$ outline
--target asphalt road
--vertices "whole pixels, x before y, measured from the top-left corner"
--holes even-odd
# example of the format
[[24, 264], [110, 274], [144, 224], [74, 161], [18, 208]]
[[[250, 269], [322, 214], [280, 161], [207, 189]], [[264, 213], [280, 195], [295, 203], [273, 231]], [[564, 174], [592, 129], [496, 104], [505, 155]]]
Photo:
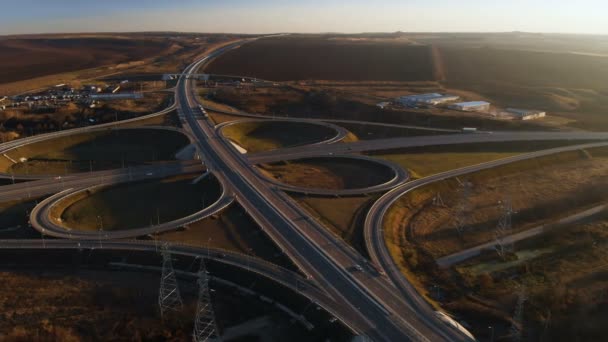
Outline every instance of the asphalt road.
[[588, 148], [608, 146], [608, 142], [603, 142], [563, 147], [529, 153], [488, 162], [448, 171], [407, 183], [393, 189], [378, 199], [369, 210], [364, 225], [364, 233], [367, 249], [373, 262], [384, 271], [406, 299], [410, 305], [423, 315], [430, 317], [434, 311], [426, 301], [418, 294], [416, 290], [399, 269], [387, 248], [383, 231], [384, 218], [391, 206], [407, 193], [413, 190], [435, 182], [468, 174], [474, 172], [499, 166], [523, 160], [535, 158], [558, 153]]
[[[178, 111], [193, 134], [198, 140], [200, 153], [207, 166], [226, 187], [233, 190], [237, 199], [252, 217], [296, 264], [335, 299], [359, 313], [361, 321], [368, 323], [368, 327], [360, 333], [370, 336], [375, 341], [434, 340], [464, 340], [468, 339], [444, 325], [420, 315], [409, 307], [395, 292], [386, 279], [366, 268], [361, 271], [352, 271], [354, 266], [364, 262], [364, 258], [347, 246], [344, 241], [330, 234], [316, 222], [311, 220], [284, 197], [273, 189], [253, 171], [251, 165], [231, 146], [229, 142], [218, 135], [211, 121], [204, 118], [197, 103], [193, 101], [192, 86], [187, 77], [181, 77], [177, 87]], [[186, 74], [196, 70], [204, 60], [194, 64], [188, 68]]]
[[[607, 140], [608, 133], [563, 132], [506, 132], [463, 134], [454, 134], [374, 140], [335, 144], [325, 143], [277, 150], [246, 156], [240, 154], [222, 137], [194, 100], [193, 87], [188, 75], [196, 71], [201, 64], [225, 51], [239, 46], [238, 43], [218, 50], [187, 68], [176, 87], [176, 105], [180, 118], [190, 133], [206, 166], [222, 184], [227, 198], [234, 198], [308, 277], [307, 284], [315, 284], [323, 294], [332, 300], [330, 312], [334, 312], [357, 332], [378, 341], [432, 340], [466, 341], [470, 338], [437, 319], [436, 314], [395, 267], [394, 262], [387, 253], [381, 233], [382, 220], [388, 207], [402, 195], [413, 188], [435, 181], [518, 160], [519, 156], [452, 171], [398, 186], [378, 200], [370, 212], [366, 224], [366, 237], [374, 263], [387, 270], [387, 278], [378, 272], [377, 268], [339, 238], [331, 233], [295, 203], [275, 184], [271, 184], [253, 169], [252, 162], [256, 163], [399, 148], [454, 144], [523, 141], [569, 140]], [[78, 189], [149, 177], [152, 171], [155, 178], [164, 173], [183, 172], [183, 166], [160, 168], [154, 165], [154, 170], [119, 170], [46, 179], [3, 187], [0, 199], [4, 200], [45, 195], [64, 189]], [[1, 145], [0, 149], [100, 128], [93, 126], [18, 141]], [[95, 243], [107, 246], [123, 243], [119, 241], [105, 241], [97, 235]], [[201, 253], [201, 248], [189, 247], [188, 253]], [[135, 244], [125, 242], [123, 247], [137, 249]], [[525, 156], [539, 156], [547, 151], [540, 151]], [[114, 122], [101, 128], [113, 127]], [[0, 247], [11, 244], [0, 242]], [[25, 244], [23, 248], [36, 248]], [[47, 222], [39, 227], [44, 230]], [[568, 147], [556, 150], [566, 151]], [[73, 244], [77, 241], [66, 241]]]
[[[379, 164], [392, 171], [392, 177], [388, 180], [382, 183], [362, 188], [342, 189], [332, 189], [312, 188], [297, 186], [286, 184], [272, 178], [261, 175], [261, 177], [266, 177], [268, 182], [272, 183], [281, 190], [293, 193], [299, 193], [307, 195], [334, 196], [347, 196], [364, 195], [387, 191], [408, 181], [409, 179], [409, 173], [400, 166], [392, 162], [360, 155], [349, 155], [337, 156], [336, 155], [329, 157], [323, 156], [314, 159], [322, 159], [326, 158], [335, 160], [335, 158], [351, 159], [364, 161], [370, 163]], [[250, 158], [249, 161], [255, 164], [255, 160]], [[363, 168], [363, 172], [367, 172]]]
[[[357, 330], [351, 324], [353, 313], [339, 305], [323, 291], [309, 282], [299, 274], [258, 258], [251, 257], [247, 255], [213, 248], [206, 249], [180, 244], [173, 243], [168, 247], [172, 254], [212, 260], [220, 263], [237, 267], [244, 271], [254, 273], [272, 280], [307, 298], [337, 318], [350, 329]], [[10, 239], [8, 240], [0, 240], [0, 249], [7, 249], [16, 250], [20, 249], [37, 250], [93, 250], [98, 249], [124, 251], [158, 252], [160, 245], [157, 241], [125, 240], [110, 241], [88, 240], [22, 239]]]
[[189, 162], [179, 162], [151, 165], [104, 171], [98, 171], [87, 173], [79, 173], [62, 176], [57, 176], [47, 177], [37, 180], [2, 186], [0, 193], [0, 201], [5, 202], [45, 196], [61, 191], [72, 188], [86, 188], [102, 184], [113, 184], [150, 179], [156, 179], [186, 173], [191, 173], [204, 172], [205, 168], [198, 162], [187, 161]]
[[317, 145], [330, 144], [338, 142], [344, 139], [348, 135], [349, 131], [342, 127], [334, 124], [316, 120], [316, 121], [311, 120], [289, 119], [259, 120], [261, 119], [243, 119], [241, 120], [231, 121], [219, 124], [215, 126], [216, 130], [222, 131], [225, 127], [252, 122], [280, 122], [299, 123], [319, 126], [323, 127], [328, 128], [336, 132], [334, 136], [319, 142], [305, 145]]
[[[12, 155], [10, 159], [19, 159], [18, 152], [13, 151], [17, 149], [34, 143], [38, 143], [66, 136], [77, 134], [108, 131], [111, 130], [156, 130], [177, 132], [185, 135], [192, 143], [193, 137], [186, 132], [178, 128], [167, 126], [155, 126], [133, 127], [123, 128], [115, 125], [110, 127], [101, 127], [93, 126], [72, 130], [70, 134], [64, 133], [65, 131], [57, 132], [63, 134], [57, 135], [54, 133], [40, 135], [9, 142], [10, 143], [0, 144], [0, 158], [5, 158], [9, 159], [7, 156]], [[53, 178], [58, 176], [56, 175], [52, 175], [36, 174], [32, 175], [24, 174], [0, 173], [0, 178], [18, 180], [35, 180], [45, 178]], [[158, 112], [152, 115], [158, 115]]]
[[[185, 217], [172, 221], [144, 227], [107, 231], [102, 230], [98, 231], [93, 231], [71, 230], [62, 225], [52, 215], [52, 211], [53, 207], [63, 200], [69, 197], [85, 191], [95, 190], [95, 187], [89, 187], [84, 189], [70, 189], [63, 191], [40, 202], [32, 211], [30, 215], [30, 222], [31, 226], [42, 234], [60, 238], [71, 239], [89, 240], [93, 239], [104, 240], [130, 238], [166, 232], [178, 229], [194, 223], [216, 214], [231, 205], [234, 199], [224, 191], [215, 202], [199, 211]], [[108, 185], [102, 184], [101, 187]]]
[[454, 134], [381, 139], [326, 145], [312, 145], [280, 149], [252, 154], [248, 156], [258, 163], [273, 161], [278, 159], [289, 160], [325, 155], [346, 154], [404, 148], [461, 144], [473, 144], [502, 142], [535, 141], [591, 141], [608, 140], [608, 132], [506, 132]]

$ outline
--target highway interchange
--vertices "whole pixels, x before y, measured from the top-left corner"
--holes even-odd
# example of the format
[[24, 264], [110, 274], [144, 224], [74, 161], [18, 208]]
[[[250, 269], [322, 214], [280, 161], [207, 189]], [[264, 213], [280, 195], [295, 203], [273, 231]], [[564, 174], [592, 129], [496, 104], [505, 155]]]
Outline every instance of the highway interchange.
[[[572, 140], [581, 142], [607, 140], [608, 133], [563, 132], [501, 132], [470, 134], [459, 134], [455, 131], [443, 130], [440, 135], [373, 140], [348, 143], [338, 143], [346, 134], [337, 119], [328, 125], [336, 130], [336, 137], [320, 143], [246, 155], [239, 153], [222, 134], [222, 126], [215, 126], [205, 113], [195, 94], [195, 84], [189, 76], [211, 59], [243, 43], [237, 43], [213, 52], [189, 66], [180, 77], [175, 92], [175, 104], [163, 111], [130, 121], [162, 115], [177, 109], [185, 133], [196, 147], [201, 161], [183, 162], [60, 176], [26, 176], [21, 178], [31, 181], [3, 186], [0, 201], [33, 198], [55, 194], [40, 203], [30, 214], [32, 226], [44, 235], [62, 238], [47, 240], [43, 246], [40, 240], [2, 240], [0, 248], [112, 248], [124, 250], [151, 250], [157, 247], [151, 241], [132, 240], [138, 237], [179, 228], [216, 213], [236, 201], [303, 273], [303, 277], [274, 265], [270, 266], [258, 260], [255, 272], [287, 285], [300, 282], [309, 291], [303, 294], [330, 312], [356, 333], [376, 341], [467, 341], [473, 338], [439, 318], [433, 309], [398, 270], [386, 248], [381, 229], [386, 211], [398, 199], [412, 189], [437, 181], [525, 159], [587, 147], [608, 146], [605, 142], [535, 152], [452, 171], [409, 182], [407, 172], [392, 163], [382, 162], [395, 171], [395, 177], [386, 183], [369, 188], [339, 192], [320, 189], [302, 189], [269, 180], [258, 172], [256, 164], [315, 157], [329, 158], [349, 155], [353, 158], [369, 159], [355, 153], [396, 148], [470, 143], [524, 141]], [[50, 207], [76, 193], [96, 187], [179, 174], [196, 173], [211, 173], [222, 186], [222, 195], [214, 204], [186, 218], [154, 226], [129, 230], [87, 233], [67, 230], [51, 218]], [[284, 191], [326, 195], [348, 195], [387, 191], [369, 210], [365, 223], [365, 239], [371, 262], [314, 219], [290, 198]], [[23, 145], [67, 135], [114, 128], [118, 124], [112, 123], [27, 138], [0, 145], [1, 154]], [[210, 250], [174, 244], [170, 249], [177, 254], [206, 256]], [[225, 261], [244, 268], [244, 256], [230, 254], [231, 258], [221, 257]], [[323, 122], [307, 119], [281, 119], [297, 122]], [[2, 177], [20, 180], [20, 176], [3, 174]], [[217, 258], [219, 251], [212, 251], [212, 256]]]

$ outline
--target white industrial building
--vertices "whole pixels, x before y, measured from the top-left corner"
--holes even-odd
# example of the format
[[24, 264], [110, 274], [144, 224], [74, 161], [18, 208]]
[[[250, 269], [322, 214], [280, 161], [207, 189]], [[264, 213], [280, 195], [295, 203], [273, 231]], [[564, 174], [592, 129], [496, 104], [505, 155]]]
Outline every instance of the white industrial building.
[[450, 109], [453, 109], [461, 111], [480, 112], [486, 112], [490, 110], [490, 105], [492, 105], [488, 102], [482, 101], [474, 101], [470, 102], [466, 102], [456, 103], [449, 106]]
[[142, 93], [117, 93], [113, 94], [98, 94], [90, 95], [91, 100], [117, 100], [136, 99], [140, 99], [144, 97]]
[[403, 96], [396, 99], [396, 101], [402, 105], [407, 106], [422, 104], [429, 105], [437, 105], [448, 102], [452, 101], [456, 101], [460, 99], [460, 97], [454, 95], [434, 93], [428, 93], [426, 94], [422, 94]]
[[530, 120], [544, 117], [546, 116], [546, 112], [537, 110], [521, 109], [511, 108], [507, 108], [506, 111], [509, 115], [516, 119], [523, 120]]

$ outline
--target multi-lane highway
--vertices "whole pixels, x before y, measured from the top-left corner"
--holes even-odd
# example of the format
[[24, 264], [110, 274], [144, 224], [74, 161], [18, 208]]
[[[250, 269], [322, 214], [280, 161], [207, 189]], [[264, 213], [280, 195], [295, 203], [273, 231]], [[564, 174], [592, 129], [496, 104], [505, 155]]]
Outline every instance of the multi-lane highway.
[[[181, 76], [175, 89], [175, 105], [164, 111], [149, 115], [154, 117], [176, 109], [186, 131], [207, 169], [216, 177], [223, 187], [223, 194], [213, 206], [184, 219], [157, 226], [124, 231], [85, 233], [65, 230], [49, 214], [53, 205], [76, 192], [98, 186], [188, 172], [201, 172], [206, 169], [198, 162], [168, 164], [47, 178], [2, 187], [0, 201], [30, 198], [62, 192], [44, 201], [33, 210], [31, 217], [33, 226], [45, 234], [74, 240], [51, 240], [55, 248], [84, 248], [151, 249], [149, 243], [137, 241], [117, 241], [113, 239], [140, 236], [176, 228], [220, 210], [236, 200], [279, 247], [300, 269], [307, 277], [295, 281], [315, 292], [308, 295], [358, 333], [377, 341], [467, 341], [472, 337], [437, 318], [435, 312], [397, 269], [386, 248], [381, 230], [385, 213], [396, 200], [412, 189], [439, 180], [524, 159], [586, 147], [608, 146], [604, 143], [542, 151], [460, 169], [408, 183], [405, 170], [388, 163], [396, 175], [390, 181], [368, 189], [356, 189], [344, 194], [392, 190], [378, 200], [370, 210], [365, 225], [366, 242], [374, 264], [369, 262], [343, 240], [331, 233], [292, 200], [284, 191], [307, 191], [270, 181], [256, 170], [254, 164], [314, 157], [333, 157], [367, 151], [438, 145], [497, 142], [566, 140], [587, 141], [608, 139], [608, 133], [565, 132], [505, 132], [462, 134], [448, 130], [437, 130], [441, 135], [372, 140], [349, 143], [334, 143], [346, 136], [347, 131], [334, 125], [323, 124], [336, 130], [336, 136], [321, 143], [246, 155], [240, 154], [206, 115], [198, 102], [191, 77], [204, 63], [230, 49], [238, 47], [242, 42], [216, 50], [188, 67]], [[60, 132], [16, 141], [0, 145], [0, 152], [9, 151], [22, 145], [62, 136], [113, 127], [113, 123], [105, 125]], [[39, 248], [34, 241], [0, 241], [0, 248]], [[200, 256], [208, 252], [195, 247], [175, 246], [173, 252]], [[266, 270], [266, 276], [281, 282], [292, 282], [294, 275], [282, 275]], [[336, 194], [323, 189], [310, 189], [308, 193]], [[304, 119], [282, 119], [297, 122], [317, 122]], [[244, 260], [236, 258], [228, 258], [237, 265]], [[386, 270], [385, 276], [377, 268]]]
[[[360, 319], [368, 323], [367, 329], [359, 332], [379, 341], [428, 340], [465, 340], [469, 338], [432, 317], [426, 317], [411, 308], [401, 297], [396, 295], [394, 289], [386, 279], [376, 274], [372, 275], [367, 268], [357, 271], [357, 265], [364, 263], [364, 258], [347, 246], [344, 241], [328, 233], [318, 222], [309, 219], [308, 215], [283, 196], [257, 175], [247, 160], [231, 146], [230, 142], [218, 135], [212, 122], [196, 111], [201, 110], [193, 95], [193, 86], [187, 76], [181, 78], [178, 83], [176, 97], [180, 115], [193, 134], [198, 140], [200, 153], [207, 166], [226, 187], [234, 192], [240, 203], [250, 215], [296, 264], [335, 299], [361, 315]], [[189, 67], [185, 74], [193, 72], [207, 60], [202, 60]]]

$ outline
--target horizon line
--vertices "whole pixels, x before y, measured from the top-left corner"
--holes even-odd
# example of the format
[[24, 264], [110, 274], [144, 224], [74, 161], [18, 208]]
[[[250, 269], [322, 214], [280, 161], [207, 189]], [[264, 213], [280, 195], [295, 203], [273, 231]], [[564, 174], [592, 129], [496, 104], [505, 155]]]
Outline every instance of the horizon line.
[[166, 31], [161, 30], [159, 31], [81, 31], [63, 32], [59, 31], [26, 33], [20, 33], [0, 34], [0, 37], [33, 36], [54, 35], [79, 35], [88, 34], [92, 35], [111, 34], [155, 34], [163, 33], [184, 34], [237, 35], [258, 36], [282, 34], [293, 35], [325, 35], [329, 34], [342, 35], [363, 35], [386, 34], [522, 34], [545, 35], [560, 35], [583, 36], [604, 36], [608, 37], [608, 33], [558, 32], [549, 32], [521, 31], [517, 30], [511, 31], [379, 31], [357, 32], [322, 31], [316, 32], [280, 32], [254, 33], [211, 31], [174, 31], [170, 30]]

